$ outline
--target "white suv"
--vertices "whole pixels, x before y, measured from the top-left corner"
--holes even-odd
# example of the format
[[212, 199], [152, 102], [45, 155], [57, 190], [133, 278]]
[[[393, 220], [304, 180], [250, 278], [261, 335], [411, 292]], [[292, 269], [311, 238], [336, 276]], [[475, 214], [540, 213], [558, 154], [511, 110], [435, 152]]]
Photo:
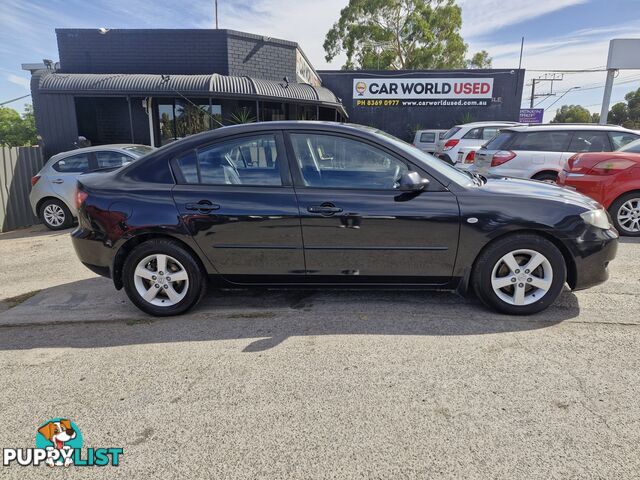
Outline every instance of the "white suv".
[[558, 174], [572, 155], [579, 152], [602, 152], [613, 151], [634, 140], [639, 139], [640, 135], [634, 131], [613, 125], [579, 124], [548, 124], [546, 125], [522, 126], [503, 128], [499, 134], [484, 145], [475, 155], [474, 164], [469, 170], [478, 173], [539, 180], [551, 182], [555, 182]]
[[458, 125], [454, 126], [445, 133], [436, 144], [435, 155], [441, 159], [451, 164], [455, 163], [458, 157], [458, 152], [461, 147], [479, 147], [487, 141], [494, 137], [502, 128], [515, 126], [519, 124], [514, 122], [510, 122], [488, 121], [490, 122], [476, 122]]

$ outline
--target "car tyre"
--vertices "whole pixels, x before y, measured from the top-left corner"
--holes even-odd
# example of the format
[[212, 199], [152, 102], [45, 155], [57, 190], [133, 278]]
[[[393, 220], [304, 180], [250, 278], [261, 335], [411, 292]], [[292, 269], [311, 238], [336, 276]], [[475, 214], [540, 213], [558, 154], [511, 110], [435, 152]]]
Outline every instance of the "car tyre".
[[[514, 315], [529, 315], [537, 313], [545, 309], [555, 301], [562, 291], [566, 281], [566, 265], [562, 253], [551, 241], [533, 234], [515, 234], [493, 241], [483, 250], [475, 262], [472, 275], [472, 287], [479, 299], [488, 307], [502, 313]], [[528, 266], [534, 267], [529, 271]]]
[[123, 283], [125, 291], [132, 302], [141, 310], [153, 316], [170, 316], [182, 314], [194, 307], [200, 301], [206, 290], [206, 275], [197, 258], [177, 242], [163, 239], [157, 239], [144, 242], [134, 248], [125, 259], [123, 270]]
[[56, 231], [70, 228], [74, 223], [73, 215], [65, 203], [57, 199], [48, 199], [40, 205], [39, 214], [40, 219], [48, 229]]
[[[614, 225], [620, 234], [625, 236], [636, 237], [640, 236], [640, 192], [632, 192], [623, 195], [617, 199], [610, 205], [609, 212]], [[621, 223], [621, 215], [626, 214], [631, 219], [631, 223]]]

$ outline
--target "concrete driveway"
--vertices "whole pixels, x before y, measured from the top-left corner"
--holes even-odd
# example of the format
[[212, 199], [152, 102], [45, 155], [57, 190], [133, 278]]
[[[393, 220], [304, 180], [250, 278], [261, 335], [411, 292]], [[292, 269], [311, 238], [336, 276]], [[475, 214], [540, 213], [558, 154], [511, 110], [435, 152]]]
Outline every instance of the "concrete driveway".
[[[192, 314], [172, 319], [152, 319], [133, 308], [123, 294], [78, 265], [67, 236], [33, 231], [8, 239], [0, 234], [0, 264], [14, 260], [20, 272], [2, 271], [0, 296], [6, 308], [0, 315], [0, 402], [4, 427], [0, 432], [1, 447], [32, 447], [37, 426], [50, 417], [70, 417], [80, 426], [87, 446], [125, 448], [121, 467], [75, 468], [65, 475], [89, 478], [461, 478], [635, 478], [640, 470], [640, 401], [640, 241], [625, 240], [612, 267], [612, 280], [590, 291], [563, 294], [559, 302], [542, 315], [518, 318], [493, 314], [475, 303], [447, 293], [395, 292], [321, 292], [241, 291], [212, 293]], [[1, 467], [5, 479], [60, 475], [44, 467]], [[29, 280], [43, 270], [57, 272], [38, 283]], [[47, 288], [29, 298], [25, 299], [39, 285]]]

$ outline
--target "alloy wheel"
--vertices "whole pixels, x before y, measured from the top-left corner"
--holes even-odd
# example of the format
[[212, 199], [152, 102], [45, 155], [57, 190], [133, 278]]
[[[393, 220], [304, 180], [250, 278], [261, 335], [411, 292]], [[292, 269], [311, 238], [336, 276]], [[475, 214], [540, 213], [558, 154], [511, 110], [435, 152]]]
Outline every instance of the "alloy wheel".
[[640, 198], [631, 198], [621, 205], [617, 213], [617, 219], [620, 226], [629, 233], [636, 233], [640, 232]]
[[60, 227], [65, 221], [65, 213], [63, 209], [58, 205], [54, 203], [51, 203], [45, 207], [43, 211], [43, 216], [46, 223], [54, 227]]
[[134, 284], [137, 291], [143, 300], [155, 306], [168, 307], [175, 305], [186, 297], [189, 286], [189, 280], [187, 271], [181, 263], [171, 256], [164, 254], [154, 254], [146, 257], [137, 264], [134, 273]]
[[494, 293], [503, 301], [511, 305], [521, 306], [533, 304], [543, 298], [552, 286], [553, 276], [553, 269], [548, 259], [542, 253], [528, 249], [518, 249], [510, 252], [503, 256], [494, 266], [491, 277], [491, 283]]

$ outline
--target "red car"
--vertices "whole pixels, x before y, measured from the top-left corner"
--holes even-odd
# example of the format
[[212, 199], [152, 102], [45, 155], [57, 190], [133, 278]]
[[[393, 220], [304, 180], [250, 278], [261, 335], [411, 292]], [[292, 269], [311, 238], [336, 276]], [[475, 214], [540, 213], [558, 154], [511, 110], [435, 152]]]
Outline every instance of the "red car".
[[558, 180], [559, 185], [568, 187], [593, 198], [602, 204], [609, 212], [615, 226], [622, 235], [633, 236], [640, 236], [640, 140], [636, 140], [613, 152], [592, 152], [578, 153], [569, 158], [563, 170], [559, 175]]

